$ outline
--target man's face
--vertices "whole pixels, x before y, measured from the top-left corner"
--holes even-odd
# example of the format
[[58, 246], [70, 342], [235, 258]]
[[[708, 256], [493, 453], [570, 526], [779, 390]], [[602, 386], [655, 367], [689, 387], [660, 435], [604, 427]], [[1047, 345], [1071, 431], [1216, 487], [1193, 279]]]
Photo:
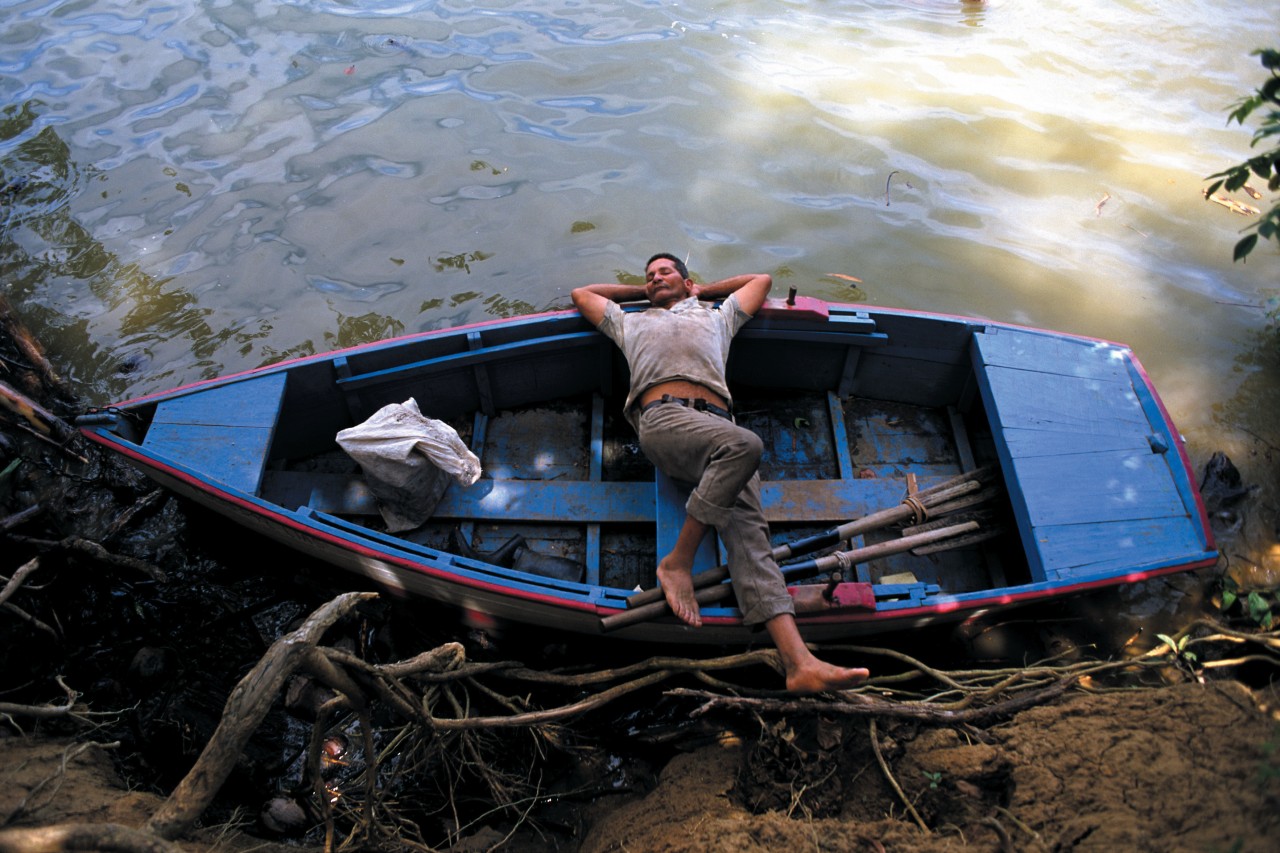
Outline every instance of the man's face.
[[683, 278], [670, 259], [659, 258], [653, 261], [646, 270], [646, 295], [653, 305], [666, 308], [687, 298], [692, 292], [692, 282]]

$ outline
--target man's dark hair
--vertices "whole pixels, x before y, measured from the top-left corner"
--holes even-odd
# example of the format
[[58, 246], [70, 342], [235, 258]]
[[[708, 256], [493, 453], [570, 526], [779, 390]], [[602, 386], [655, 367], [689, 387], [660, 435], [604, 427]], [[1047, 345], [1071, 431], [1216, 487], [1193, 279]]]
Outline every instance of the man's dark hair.
[[689, 279], [690, 277], [686, 264], [676, 256], [670, 253], [663, 252], [654, 255], [645, 263], [645, 271], [655, 260], [664, 259], [672, 261], [674, 267], [680, 274], [683, 279]]

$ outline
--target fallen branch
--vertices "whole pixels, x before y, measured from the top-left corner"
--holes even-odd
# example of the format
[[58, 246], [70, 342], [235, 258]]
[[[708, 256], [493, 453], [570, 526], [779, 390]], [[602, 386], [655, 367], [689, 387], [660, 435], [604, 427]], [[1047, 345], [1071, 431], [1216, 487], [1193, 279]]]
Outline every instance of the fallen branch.
[[37, 557], [22, 565], [7, 581], [3, 589], [0, 589], [0, 604], [5, 603], [25, 582], [27, 577], [39, 569], [39, 561]]
[[[195, 764], [146, 825], [146, 829], [160, 838], [172, 840], [189, 830], [203, 813], [234, 767], [246, 744], [276, 700], [287, 678], [299, 669], [315, 667], [312, 674], [322, 679], [333, 674], [333, 668], [317, 665], [316, 644], [327, 630], [350, 613], [359, 603], [377, 598], [376, 593], [347, 593], [334, 599], [314, 612], [300, 628], [276, 641], [261, 660], [236, 686], [228, 699], [220, 722]], [[337, 684], [330, 684], [335, 690], [352, 689], [349, 679], [339, 679]], [[357, 688], [348, 700], [363, 702]]]
[[862, 716], [909, 720], [921, 723], [946, 726], [972, 725], [981, 727], [1009, 717], [1025, 709], [1053, 701], [1077, 683], [1075, 675], [1059, 679], [1047, 687], [982, 707], [956, 710], [931, 706], [925, 703], [895, 702], [848, 692], [842, 701], [806, 699], [782, 699], [719, 695], [704, 691], [681, 688], [669, 691], [667, 695], [700, 699], [703, 703], [690, 713], [696, 718], [719, 708], [786, 715], [799, 714], [822, 714], [830, 716]]
[[39, 515], [44, 509], [42, 505], [36, 504], [7, 516], [0, 520], [0, 532], [7, 531], [14, 528]]
[[167, 576], [161, 569], [145, 561], [111, 552], [97, 542], [79, 537], [73, 536], [60, 540], [48, 540], [10, 534], [10, 540], [46, 550], [83, 554], [103, 564], [127, 569], [139, 572], [161, 583], [167, 582]]
[[0, 608], [29, 624], [36, 629], [51, 636], [55, 639], [59, 639], [59, 633], [51, 626], [11, 602], [7, 602], [0, 603]]
[[29, 362], [29, 368], [45, 387], [64, 396], [71, 396], [64, 383], [45, 356], [42, 348], [15, 313], [7, 300], [0, 295], [0, 329], [6, 332], [24, 358]]
[[53, 439], [57, 442], [66, 442], [78, 435], [77, 431], [64, 421], [50, 412], [34, 400], [0, 380], [0, 406], [25, 423], [36, 433]]
[[1260, 211], [1257, 207], [1235, 200], [1217, 193], [1209, 195], [1207, 191], [1201, 191], [1207, 199], [1226, 208], [1234, 213], [1247, 216], [1259, 215]]

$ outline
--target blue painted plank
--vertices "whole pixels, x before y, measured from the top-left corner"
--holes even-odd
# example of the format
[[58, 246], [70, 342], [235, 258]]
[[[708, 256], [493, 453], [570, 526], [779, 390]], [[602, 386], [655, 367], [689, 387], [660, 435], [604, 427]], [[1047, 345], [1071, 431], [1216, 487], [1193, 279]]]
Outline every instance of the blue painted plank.
[[161, 457], [178, 462], [212, 480], [250, 494], [256, 493], [260, 485], [284, 393], [286, 374], [278, 373], [213, 388], [161, 402], [143, 444], [144, 449]]
[[1167, 455], [1155, 450], [1149, 436], [1165, 433], [1163, 422], [1153, 423], [1133, 380], [1128, 349], [1112, 344], [1058, 338], [1050, 335], [1000, 328], [974, 335], [973, 357], [978, 381], [989, 415], [1034, 581], [1056, 580], [1076, 567], [1085, 572], [1149, 561], [1152, 555], [1175, 553], [1193, 557], [1202, 551], [1196, 524], [1189, 516]]
[[1060, 374], [1056, 370], [1072, 370], [1074, 365], [1053, 362], [1027, 363], [1019, 368], [987, 366], [987, 380], [996, 399], [1000, 401], [1000, 419], [1005, 428], [1036, 429], [1092, 435], [1109, 435], [1143, 433], [1150, 429], [1146, 415], [1127, 375], [1122, 372], [1117, 378], [1085, 377]]
[[1149, 451], [1145, 453], [1115, 452], [1047, 457], [1032, 457], [1013, 460], [1014, 471], [1027, 498], [1030, 520], [1034, 526], [1050, 524], [1085, 524], [1093, 522], [1186, 515], [1181, 499], [1170, 477], [1165, 458]]
[[1194, 528], [1181, 518], [1160, 518], [1081, 525], [1051, 525], [1039, 527], [1036, 532], [1045, 561], [1047, 579], [1064, 581], [1083, 580], [1095, 575], [1106, 575], [1117, 569], [1182, 562], [1195, 555], [1205, 552], [1204, 545]]
[[[576, 480], [481, 480], [471, 487], [449, 486], [436, 510], [436, 516], [485, 520], [522, 520], [537, 521], [655, 523], [655, 486], [649, 482], [596, 482]], [[900, 504], [905, 492], [904, 480], [884, 478], [846, 481], [834, 480], [775, 481], [762, 483], [762, 499], [769, 522], [839, 523]], [[286, 471], [268, 471], [263, 490], [263, 497], [291, 509], [310, 504], [316, 510], [345, 515], [370, 515], [378, 513], [371, 494], [358, 476]], [[920, 488], [936, 484], [956, 472], [939, 475], [920, 475]], [[685, 495], [676, 502], [682, 517]]]
[[1116, 382], [1127, 382], [1127, 364], [1128, 348], [1107, 342], [1085, 340], [1046, 333], [1002, 327], [996, 327], [983, 334], [974, 335], [986, 363], [991, 366], [1052, 372], [1062, 371], [1062, 375]]
[[[761, 484], [761, 496], [767, 520], [772, 524], [783, 522], [844, 522], [884, 509], [898, 506], [907, 492], [904, 478], [881, 477], [868, 479], [766, 481]], [[919, 488], [928, 488], [960, 472], [953, 470], [940, 474], [934, 474], [918, 469], [919, 473]]]
[[471, 518], [478, 520], [527, 520], [532, 521], [650, 523], [654, 520], [654, 484], [646, 482], [531, 481], [482, 479], [470, 487], [461, 487], [451, 483], [434, 512], [434, 517]]
[[287, 376], [282, 372], [216, 387], [162, 401], [157, 409], [152, 423], [179, 424], [199, 424], [215, 426], [244, 426], [261, 427], [274, 425], [279, 413]]
[[[686, 517], [685, 506], [690, 491], [657, 470], [653, 486], [656, 503], [656, 556], [660, 560], [673, 550]], [[714, 568], [719, 565], [716, 548], [716, 537], [710, 533], [699, 543], [695, 557], [693, 569], [695, 573]]]
[[1050, 428], [1024, 429], [1009, 427], [1004, 430], [1004, 437], [1012, 454], [1016, 457], [1045, 456], [1059, 456], [1100, 451], [1125, 451], [1143, 453], [1152, 452], [1148, 436], [1137, 431], [1105, 434], [1074, 432]]

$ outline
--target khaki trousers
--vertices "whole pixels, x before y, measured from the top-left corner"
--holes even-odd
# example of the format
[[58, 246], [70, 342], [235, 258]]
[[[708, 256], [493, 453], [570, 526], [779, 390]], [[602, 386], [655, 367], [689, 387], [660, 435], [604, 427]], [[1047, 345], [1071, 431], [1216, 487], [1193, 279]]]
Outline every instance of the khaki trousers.
[[641, 449], [654, 466], [681, 485], [693, 489], [686, 504], [686, 513], [715, 529], [724, 544], [730, 576], [745, 623], [757, 626], [779, 615], [794, 613], [794, 606], [777, 563], [772, 556], [768, 525], [761, 506], [758, 467], [764, 445], [756, 434], [720, 416], [674, 404], [664, 404], [642, 412], [639, 417], [639, 440]]

